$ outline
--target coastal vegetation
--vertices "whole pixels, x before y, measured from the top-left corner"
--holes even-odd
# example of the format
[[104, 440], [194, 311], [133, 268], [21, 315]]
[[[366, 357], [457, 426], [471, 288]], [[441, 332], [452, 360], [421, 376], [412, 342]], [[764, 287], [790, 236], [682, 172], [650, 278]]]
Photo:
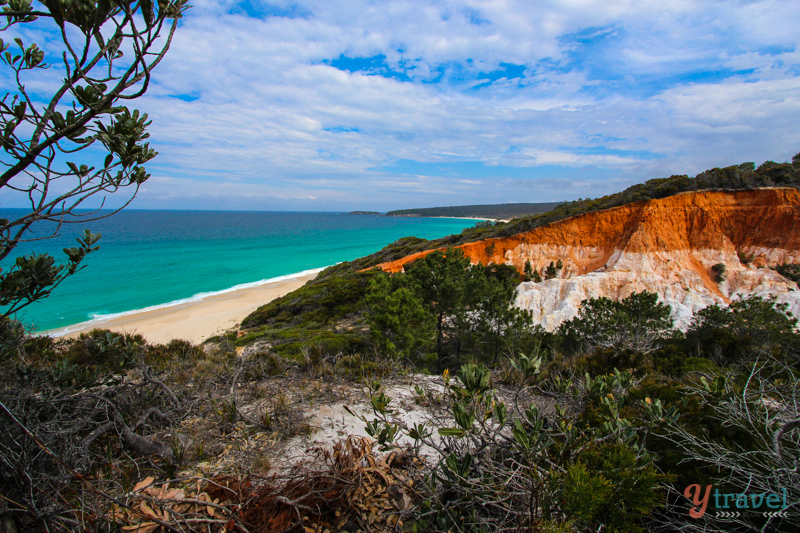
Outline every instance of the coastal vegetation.
[[[525, 326], [525, 315], [515, 315], [498, 351], [491, 343], [499, 340], [479, 325], [492, 306], [463, 294], [441, 302], [434, 291], [458, 283], [494, 286], [505, 310], [515, 277], [465, 265], [458, 253], [438, 254], [405, 274], [351, 273], [349, 283], [318, 285], [257, 315], [273, 328], [213, 340], [201, 348], [181, 341], [151, 346], [142, 337], [97, 330], [74, 339], [26, 338], [3, 353], [1, 398], [19, 424], [3, 423], [8, 438], [0, 444], [3, 495], [19, 504], [4, 515], [21, 530], [46, 524], [52, 530], [72, 530], [80, 520], [92, 532], [134, 523], [154, 530], [200, 531], [207, 525], [230, 524], [233, 531], [325, 530], [492, 531], [516, 527], [539, 531], [667, 531], [671, 530], [788, 531], [798, 526], [793, 514], [726, 517], [710, 507], [701, 521], [687, 515], [694, 503], [683, 492], [692, 484], [711, 485], [725, 494], [786, 493], [790, 507], [800, 499], [800, 489], [791, 467], [798, 458], [796, 376], [800, 343], [795, 320], [776, 302], [756, 297], [701, 311], [686, 334], [671, 329], [669, 315], [653, 294], [638, 293], [620, 302], [588, 300], [579, 315], [553, 334]], [[297, 471], [276, 470], [265, 438], [283, 441], [315, 430], [306, 421], [313, 406], [365, 398], [373, 413], [361, 415], [372, 441], [346, 440]], [[309, 330], [306, 311], [321, 325], [363, 320], [347, 334], [361, 339], [346, 345], [305, 344], [299, 351], [280, 349], [282, 339], [270, 335], [281, 325]], [[398, 378], [416, 388], [416, 402], [434, 412], [426, 423], [405, 421], [387, 387]], [[414, 376], [443, 369], [431, 382]], [[437, 332], [438, 312], [445, 318], [447, 330]], [[430, 277], [438, 277], [439, 284], [424, 286]], [[371, 467], [384, 473], [366, 476]], [[337, 483], [322, 483], [333, 474]]]
[[[685, 332], [674, 329], [669, 309], [654, 293], [636, 292], [619, 301], [599, 297], [584, 301], [577, 316], [551, 333], [531, 323], [530, 315], [510, 305], [521, 280], [557, 278], [563, 266], [554, 262], [542, 270], [470, 263], [460, 250], [445, 246], [390, 274], [369, 267], [445, 242], [409, 238], [397, 241], [372, 256], [329, 268], [302, 288], [257, 309], [234, 330], [196, 346], [178, 339], [163, 345], [148, 344], [141, 336], [96, 330], [71, 340], [29, 336], [19, 322], [0, 321], [0, 418], [6, 438], [0, 441], [0, 526], [7, 531], [343, 531], [478, 532], [793, 531], [799, 528], [800, 399], [797, 390], [800, 348], [797, 320], [775, 298], [749, 297], [699, 311]], [[329, 430], [312, 422], [314, 413], [343, 405], [369, 439], [339, 433], [289, 466], [281, 459], [306, 447], [304, 438]], [[800, 157], [790, 165], [742, 166], [704, 178], [707, 184], [744, 183], [742, 175], [795, 179]], [[545, 218], [640, 198], [639, 193], [676, 195], [687, 182], [673, 178], [587, 206], [562, 206]], [[451, 240], [516, 228], [516, 222], [472, 228]], [[775, 267], [788, 278], [798, 273], [798, 264]]]

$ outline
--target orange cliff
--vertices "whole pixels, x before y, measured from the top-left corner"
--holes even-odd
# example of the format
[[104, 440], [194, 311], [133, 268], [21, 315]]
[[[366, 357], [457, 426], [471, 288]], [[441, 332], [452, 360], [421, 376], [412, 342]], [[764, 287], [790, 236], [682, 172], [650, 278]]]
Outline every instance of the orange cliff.
[[[604, 296], [620, 300], [635, 291], [647, 290], [658, 293], [672, 308], [676, 326], [685, 329], [696, 311], [708, 305], [729, 303], [730, 299], [753, 294], [776, 295], [779, 301], [788, 303], [795, 316], [800, 316], [800, 295], [795, 284], [766, 267], [784, 263], [800, 263], [800, 192], [787, 187], [730, 192], [710, 191], [685, 193], [658, 200], [644, 201], [602, 211], [583, 214], [506, 238], [488, 239], [458, 246], [472, 262], [510, 264], [522, 271], [527, 260], [539, 272], [551, 262], [561, 260], [564, 266], [557, 279], [520, 284], [514, 304], [532, 311], [535, 320], [550, 330], [576, 315], [583, 299]], [[430, 252], [423, 252], [378, 266], [387, 272], [398, 272], [407, 264]], [[725, 279], [718, 283], [711, 267], [721, 263], [725, 265]]]

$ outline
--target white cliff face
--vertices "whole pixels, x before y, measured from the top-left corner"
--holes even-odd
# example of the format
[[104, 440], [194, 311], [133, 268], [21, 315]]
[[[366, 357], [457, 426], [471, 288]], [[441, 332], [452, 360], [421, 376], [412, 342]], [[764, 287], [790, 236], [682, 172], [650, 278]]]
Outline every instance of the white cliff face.
[[[660, 301], [670, 305], [675, 327], [685, 331], [689, 326], [695, 313], [706, 306], [717, 304], [726, 305], [732, 300], [753, 295], [776, 296], [779, 303], [787, 303], [793, 315], [800, 318], [800, 293], [796, 284], [771, 269], [742, 264], [732, 246], [728, 249], [687, 250], [646, 253], [630, 253], [616, 249], [602, 269], [582, 275], [572, 275], [567, 264], [560, 278], [543, 281], [539, 283], [525, 282], [518, 287], [515, 302], [517, 307], [531, 311], [535, 324], [541, 324], [547, 331], [553, 331], [563, 322], [571, 319], [577, 315], [583, 301], [592, 298], [607, 297], [618, 301], [635, 292], [647, 291], [658, 293]], [[542, 254], [543, 250], [524, 250], [534, 257], [586, 257], [597, 253], [592, 250], [560, 250], [560, 254]], [[709, 289], [709, 279], [697, 272], [705, 272], [718, 263], [726, 264], [725, 280]], [[783, 250], [759, 250], [761, 254], [774, 256], [784, 262], [796, 262], [797, 258]]]

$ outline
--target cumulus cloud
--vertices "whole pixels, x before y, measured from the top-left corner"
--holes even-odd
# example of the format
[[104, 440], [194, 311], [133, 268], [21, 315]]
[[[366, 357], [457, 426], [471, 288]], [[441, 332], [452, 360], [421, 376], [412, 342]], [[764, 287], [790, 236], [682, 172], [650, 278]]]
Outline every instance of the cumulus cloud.
[[135, 203], [139, 207], [351, 210], [491, 202], [562, 200], [610, 193], [638, 181], [749, 160], [788, 159], [799, 150], [794, 132], [800, 116], [800, 54], [797, 47], [800, 5], [774, 0], [734, 3], [696, 0], [607, 2], [592, 0], [517, 1], [513, 0], [275, 1], [199, 0], [187, 14], [148, 94], [135, 104], [153, 117], [152, 142], [162, 154], [150, 165], [154, 175]]

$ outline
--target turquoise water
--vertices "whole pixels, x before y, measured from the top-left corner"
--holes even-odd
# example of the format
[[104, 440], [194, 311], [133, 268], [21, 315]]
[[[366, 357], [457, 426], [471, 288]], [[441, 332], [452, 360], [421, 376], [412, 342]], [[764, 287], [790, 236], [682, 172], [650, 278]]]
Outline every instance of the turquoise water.
[[[229, 290], [238, 285], [258, 283], [351, 260], [374, 252], [402, 237], [411, 236], [432, 239], [459, 232], [476, 223], [469, 220], [425, 218], [401, 218], [325, 213], [181, 211], [125, 210], [107, 219], [63, 228], [59, 238], [19, 245], [11, 256], [15, 257], [31, 251], [52, 253], [59, 260], [63, 257], [62, 248], [75, 245], [75, 238], [86, 228], [102, 233], [101, 249], [87, 257], [84, 269], [68, 279], [48, 297], [23, 309], [17, 317], [41, 330], [60, 328], [110, 315], [202, 297], [206, 293]], [[0, 209], [0, 218], [14, 218], [25, 211]], [[12, 261], [6, 259], [1, 265], [6, 270]], [[47, 228], [40, 228], [37, 234], [44, 235]]]

